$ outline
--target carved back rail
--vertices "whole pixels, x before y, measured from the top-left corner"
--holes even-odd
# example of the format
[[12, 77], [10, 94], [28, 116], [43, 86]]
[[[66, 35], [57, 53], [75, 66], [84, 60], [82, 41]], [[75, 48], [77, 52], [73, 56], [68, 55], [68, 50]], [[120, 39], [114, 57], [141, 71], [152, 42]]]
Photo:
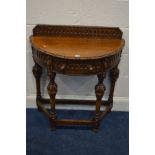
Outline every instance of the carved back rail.
[[116, 39], [121, 39], [122, 37], [122, 32], [119, 28], [113, 27], [95, 27], [89, 26], [91, 27], [81, 26], [61, 26], [41, 25], [37, 25], [33, 30], [33, 34], [34, 36], [41, 35], [62, 36], [80, 37], [95, 37], [99, 38]]

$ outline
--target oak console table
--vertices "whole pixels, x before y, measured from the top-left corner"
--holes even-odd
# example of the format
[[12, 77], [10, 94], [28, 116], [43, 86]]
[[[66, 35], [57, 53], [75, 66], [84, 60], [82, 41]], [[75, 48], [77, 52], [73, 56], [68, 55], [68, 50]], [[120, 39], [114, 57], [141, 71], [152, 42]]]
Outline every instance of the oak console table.
[[[94, 131], [97, 131], [98, 128], [102, 119], [110, 112], [113, 105], [113, 95], [114, 91], [115, 83], [119, 75], [118, 65], [120, 61], [122, 50], [124, 46], [125, 42], [122, 38], [122, 32], [119, 28], [109, 27], [97, 27], [75, 26], [63, 26], [41, 25], [37, 25], [33, 30], [33, 34], [30, 38], [32, 48], [33, 58], [35, 64], [33, 68], [33, 73], [36, 80], [36, 103], [39, 111], [44, 112], [50, 120], [52, 129], [56, 129], [56, 125], [88, 125], [93, 127]], [[98, 79], [98, 83], [95, 87], [96, 101], [96, 115], [90, 120], [83, 120], [61, 119], [57, 118], [55, 107], [56, 101], [55, 97], [57, 92], [57, 85], [55, 82], [56, 73], [78, 76], [79, 75], [97, 75]], [[46, 67], [49, 79], [49, 83], [47, 89], [50, 99], [45, 99], [41, 96], [40, 83], [40, 79], [42, 72], [42, 66]], [[102, 101], [105, 89], [103, 82], [107, 72], [109, 72], [111, 82], [110, 91], [109, 97], [107, 101]], [[44, 102], [50, 103], [50, 112], [44, 107]], [[106, 107], [104, 111], [100, 111], [101, 103]]]

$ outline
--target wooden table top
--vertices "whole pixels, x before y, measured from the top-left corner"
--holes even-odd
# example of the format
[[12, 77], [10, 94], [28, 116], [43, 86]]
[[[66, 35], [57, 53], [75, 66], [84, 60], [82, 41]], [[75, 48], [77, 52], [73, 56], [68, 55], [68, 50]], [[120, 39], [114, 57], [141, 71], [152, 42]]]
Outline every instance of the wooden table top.
[[33, 47], [44, 53], [54, 56], [62, 58], [73, 59], [95, 59], [110, 56], [115, 54], [119, 52], [123, 48], [125, 43], [124, 39], [112, 39], [92, 37], [91, 38], [87, 37], [78, 37], [68, 36], [70, 37], [62, 36], [31, 36], [30, 40]]

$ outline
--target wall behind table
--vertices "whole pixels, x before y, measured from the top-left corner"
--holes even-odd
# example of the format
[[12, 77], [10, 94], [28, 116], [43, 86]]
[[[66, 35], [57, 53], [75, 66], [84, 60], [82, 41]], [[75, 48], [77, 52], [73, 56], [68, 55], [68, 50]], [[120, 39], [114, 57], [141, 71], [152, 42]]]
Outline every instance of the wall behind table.
[[[123, 38], [125, 39], [126, 43], [125, 47], [123, 51], [122, 58], [119, 66], [120, 70], [120, 75], [116, 85], [114, 96], [114, 106], [113, 110], [119, 110], [128, 111], [129, 85], [129, 43], [128, 39], [129, 35], [128, 10], [128, 0], [66, 0], [68, 1], [60, 0], [27, 0], [27, 20], [26, 29], [27, 33], [26, 54], [27, 67], [26, 69], [27, 75], [26, 73], [27, 85], [26, 89], [27, 95], [27, 107], [35, 107], [35, 82], [34, 78], [32, 74], [32, 67], [34, 64], [32, 58], [31, 49], [29, 41], [29, 37], [32, 33], [32, 30], [36, 24], [41, 24], [64, 25], [78, 25], [101, 26], [113, 26], [120, 27], [123, 32]], [[57, 98], [90, 99], [95, 99], [94, 91], [94, 87], [97, 82], [97, 76], [79, 77], [74, 77], [57, 74], [56, 81], [58, 84], [58, 91]], [[42, 89], [43, 96], [48, 96], [46, 89], [48, 82], [48, 80], [45, 75], [45, 71], [43, 74]], [[106, 94], [108, 94], [109, 83], [107, 78], [105, 84], [107, 88]], [[72, 106], [67, 108], [73, 108]], [[75, 108], [81, 108], [80, 106]], [[89, 108], [88, 106], [84, 108]]]

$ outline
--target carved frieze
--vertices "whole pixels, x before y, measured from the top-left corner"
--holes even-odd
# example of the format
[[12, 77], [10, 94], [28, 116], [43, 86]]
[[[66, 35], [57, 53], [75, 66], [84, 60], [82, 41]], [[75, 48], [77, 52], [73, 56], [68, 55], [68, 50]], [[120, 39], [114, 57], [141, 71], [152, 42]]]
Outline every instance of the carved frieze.
[[102, 72], [107, 71], [112, 68], [118, 64], [120, 60], [121, 52], [111, 56], [103, 58], [90, 60], [84, 60], [76, 59], [78, 60], [65, 59], [51, 56], [35, 49], [33, 47], [33, 58], [35, 59], [49, 69], [49, 68], [54, 71], [57, 72], [65, 74], [79, 75], [86, 74], [96, 74]]
[[37, 25], [33, 30], [33, 34], [34, 36], [39, 35], [43, 35], [62, 36], [66, 36], [83, 37], [95, 37], [106, 38], [111, 39], [109, 38], [117, 39], [121, 39], [122, 35], [122, 31], [118, 28], [110, 27], [95, 27], [75, 26], [61, 26], [41, 25]]

